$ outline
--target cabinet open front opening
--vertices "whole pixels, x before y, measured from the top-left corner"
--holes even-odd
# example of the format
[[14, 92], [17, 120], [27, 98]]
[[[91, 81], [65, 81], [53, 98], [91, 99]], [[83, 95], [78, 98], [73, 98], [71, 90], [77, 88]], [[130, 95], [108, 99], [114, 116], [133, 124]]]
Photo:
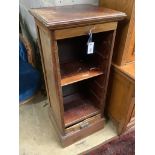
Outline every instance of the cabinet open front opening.
[[80, 122], [88, 118], [96, 115], [100, 113], [101, 113], [101, 109], [103, 102], [102, 98], [103, 100], [104, 83], [99, 83], [101, 78], [104, 79], [103, 75], [99, 75], [101, 76], [96, 77], [86, 80], [82, 81], [62, 87], [63, 95], [64, 114], [64, 117], [65, 127], [68, 127], [75, 124]]
[[93, 34], [93, 36], [92, 41], [95, 43], [94, 48], [94, 53], [92, 54], [87, 54], [87, 43], [89, 36], [87, 35], [76, 37], [71, 38], [63, 39], [57, 41], [59, 58], [61, 77], [61, 86], [63, 86], [87, 79], [98, 76], [104, 74], [107, 68], [107, 62], [109, 58], [109, 54], [111, 49], [111, 45], [113, 36], [113, 31], [107, 31], [109, 32], [104, 32]]
[[107, 72], [107, 66], [109, 59], [114, 31], [107, 31], [109, 32], [104, 32], [93, 34], [92, 40], [95, 44], [94, 49], [94, 54], [87, 54], [87, 43], [89, 36], [87, 35], [82, 36], [78, 37], [74, 37], [65, 39], [57, 40], [59, 59], [60, 66], [61, 80], [62, 91], [63, 95], [64, 117], [65, 128], [67, 128], [86, 119], [96, 115], [101, 114], [103, 103], [104, 105], [104, 97], [105, 81], [106, 77], [105, 73]]

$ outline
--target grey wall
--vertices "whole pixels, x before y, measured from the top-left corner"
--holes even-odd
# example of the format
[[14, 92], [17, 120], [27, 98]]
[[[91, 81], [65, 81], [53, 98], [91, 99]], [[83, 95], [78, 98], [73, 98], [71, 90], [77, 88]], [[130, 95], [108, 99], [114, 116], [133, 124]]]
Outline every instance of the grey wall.
[[37, 37], [35, 28], [35, 24], [33, 18], [29, 13], [28, 11], [30, 8], [34, 8], [50, 6], [59, 6], [66, 5], [83, 4], [89, 4], [98, 5], [98, 0], [20, 0], [20, 8], [19, 6], [20, 10], [20, 20], [22, 20], [22, 29], [23, 33], [24, 33], [30, 37], [31, 34], [31, 40], [32, 38], [34, 42], [36, 41]]

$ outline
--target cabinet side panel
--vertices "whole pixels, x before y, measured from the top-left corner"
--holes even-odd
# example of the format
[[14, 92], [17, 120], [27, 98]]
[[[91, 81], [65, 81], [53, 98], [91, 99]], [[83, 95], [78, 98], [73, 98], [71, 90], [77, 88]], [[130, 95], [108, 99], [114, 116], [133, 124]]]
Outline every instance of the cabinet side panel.
[[127, 41], [126, 40], [125, 50], [126, 52], [124, 53], [124, 57], [123, 59], [125, 63], [127, 63], [133, 61], [134, 61], [135, 57], [135, 52], [134, 54], [135, 50], [134, 51], [135, 43], [135, 6], [133, 5], [132, 15], [130, 21], [129, 25], [128, 34], [126, 39]]
[[54, 63], [54, 57], [52, 51], [52, 43], [49, 35], [51, 34], [46, 30], [41, 27], [39, 27], [39, 32], [41, 44], [42, 50], [42, 54], [44, 61], [45, 70], [46, 76], [45, 74], [47, 81], [48, 88], [47, 92], [48, 91], [50, 103], [55, 120], [60, 130], [63, 132], [63, 124], [64, 124], [61, 113], [60, 104], [60, 95], [58, 87], [58, 79], [55, 78], [56, 70], [54, 68], [56, 67]]
[[110, 93], [109, 91], [110, 95], [108, 97], [107, 111], [109, 116], [114, 122], [114, 123], [118, 123], [118, 132], [120, 133], [124, 127], [125, 126], [129, 111], [130, 107], [131, 100], [133, 89], [133, 85], [128, 79], [118, 72], [116, 71], [112, 68], [111, 73], [111, 77], [112, 77], [110, 82], [112, 83], [109, 89]]
[[132, 8], [134, 1], [135, 0], [100, 0], [100, 5], [102, 6], [116, 10], [118, 10], [126, 13], [129, 19], [131, 16]]
[[104, 95], [103, 102], [104, 100], [103, 109], [105, 108], [105, 104], [107, 92], [107, 90], [109, 79], [111, 65], [112, 61], [113, 51], [115, 39], [116, 34], [116, 30], [112, 31], [114, 32], [109, 36], [109, 42], [111, 42], [110, 52], [108, 58], [109, 56], [106, 69], [107, 70], [106, 73], [107, 71], [105, 78], [105, 82], [104, 86], [105, 85], [104, 91]]
[[44, 78], [46, 89], [47, 94], [49, 102], [50, 102], [49, 97], [49, 93], [47, 83], [46, 75], [44, 62], [42, 52], [41, 42], [40, 38], [39, 29], [36, 23], [35, 27], [36, 26], [37, 35], [38, 39], [39, 51], [40, 51], [41, 61], [42, 67]]

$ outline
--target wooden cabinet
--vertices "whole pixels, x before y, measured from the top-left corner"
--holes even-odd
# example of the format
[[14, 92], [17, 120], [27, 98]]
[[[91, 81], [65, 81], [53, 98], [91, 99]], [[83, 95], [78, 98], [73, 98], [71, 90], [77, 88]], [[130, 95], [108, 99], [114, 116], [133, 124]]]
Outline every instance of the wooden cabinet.
[[135, 21], [135, 0], [100, 0], [100, 6], [102, 6], [113, 9], [121, 11], [126, 13], [127, 14], [127, 18], [118, 24], [118, 28], [116, 36], [116, 41], [114, 49], [113, 62], [119, 66], [124, 65], [130, 62], [134, 61], [135, 57], [135, 49], [134, 51], [135, 43], [135, 25], [134, 27]]
[[[38, 36], [43, 69], [47, 93], [51, 109], [49, 110], [50, 116], [55, 126], [63, 146], [67, 146], [84, 137], [104, 127], [104, 117], [103, 113], [105, 104], [105, 100], [109, 75], [115, 37], [117, 25], [117, 21], [126, 17], [125, 13], [91, 5], [77, 5], [73, 6], [53, 7], [46, 8], [31, 9], [31, 13], [35, 19]], [[92, 40], [95, 43], [94, 54], [87, 54], [87, 44], [90, 31], [93, 35]]]
[[127, 65], [123, 66], [112, 65], [111, 74], [109, 84], [108, 90], [109, 89], [107, 101], [107, 113], [108, 115], [112, 120], [116, 126], [117, 128], [118, 134], [120, 134], [133, 127], [134, 127], [135, 99], [135, 86], [134, 67], [134, 62]]
[[134, 27], [135, 21], [135, 0], [100, 0], [100, 6], [101, 6], [125, 12], [127, 14], [127, 18], [123, 21], [119, 22], [117, 31], [113, 57], [113, 66], [111, 70], [110, 83], [109, 81], [108, 99], [107, 104], [108, 114], [117, 126], [118, 132], [120, 134], [125, 131], [132, 126], [134, 126], [134, 119], [130, 116], [134, 116], [134, 96], [132, 96], [134, 93], [134, 75], [133, 70], [134, 72], [135, 50], [135, 25]]

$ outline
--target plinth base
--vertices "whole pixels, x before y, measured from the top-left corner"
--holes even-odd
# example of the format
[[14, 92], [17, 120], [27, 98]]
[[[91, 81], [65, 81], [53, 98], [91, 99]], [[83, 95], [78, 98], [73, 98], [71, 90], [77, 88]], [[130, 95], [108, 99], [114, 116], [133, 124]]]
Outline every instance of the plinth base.
[[52, 113], [51, 106], [49, 109], [49, 115], [52, 122], [54, 126], [60, 140], [60, 143], [61, 141], [63, 147], [66, 147], [74, 143], [74, 142], [78, 142], [77, 141], [82, 139], [82, 138], [86, 137], [95, 132], [103, 128], [104, 128], [105, 123], [105, 119], [103, 118], [100, 119], [86, 127], [79, 130], [75, 132], [67, 133], [69, 134], [61, 133], [59, 128], [58, 128], [53, 116]]

